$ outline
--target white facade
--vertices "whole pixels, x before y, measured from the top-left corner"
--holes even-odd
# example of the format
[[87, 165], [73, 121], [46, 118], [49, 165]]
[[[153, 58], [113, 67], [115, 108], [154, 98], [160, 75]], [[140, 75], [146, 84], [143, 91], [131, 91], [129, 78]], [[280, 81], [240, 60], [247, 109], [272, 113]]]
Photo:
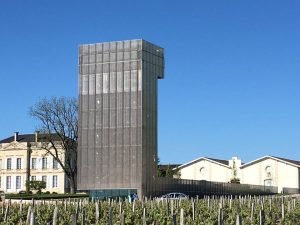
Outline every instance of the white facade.
[[181, 175], [181, 179], [198, 180], [205, 180], [215, 182], [223, 182], [228, 183], [237, 180], [242, 184], [247, 184], [267, 186], [278, 186], [278, 192], [282, 192], [282, 188], [300, 188], [300, 162], [292, 160], [269, 156], [266, 156], [245, 164], [242, 164], [241, 160], [236, 157], [232, 157], [232, 159], [227, 161], [225, 160], [214, 159], [203, 157], [197, 159], [182, 165], [174, 169], [178, 169]]
[[179, 169], [181, 175], [181, 179], [200, 180], [204, 180], [218, 182], [226, 182], [230, 179], [231, 173], [231, 169], [229, 165], [229, 163], [223, 163], [216, 161], [213, 160], [209, 158], [202, 157], [195, 160], [180, 166], [176, 169]]
[[[31, 180], [44, 181], [46, 182], [46, 188], [41, 191], [64, 193], [68, 187], [67, 178], [63, 169], [54, 159], [54, 158], [43, 149], [42, 150], [40, 142], [35, 142], [17, 141], [16, 138], [12, 141], [0, 141], [0, 190], [9, 193], [17, 193], [26, 189], [27, 166], [28, 148], [28, 144], [30, 143], [30, 171], [29, 175]], [[59, 156], [63, 162], [64, 154], [62, 150]], [[26, 135], [28, 138], [30, 135]], [[43, 158], [44, 160], [44, 166], [43, 163]]]
[[300, 188], [299, 181], [299, 170], [300, 166], [296, 163], [298, 162], [291, 163], [290, 160], [285, 160], [280, 158], [268, 156], [263, 157], [241, 166], [242, 175], [241, 178], [241, 183], [269, 186], [278, 186], [278, 192], [281, 192], [283, 187], [290, 188]]

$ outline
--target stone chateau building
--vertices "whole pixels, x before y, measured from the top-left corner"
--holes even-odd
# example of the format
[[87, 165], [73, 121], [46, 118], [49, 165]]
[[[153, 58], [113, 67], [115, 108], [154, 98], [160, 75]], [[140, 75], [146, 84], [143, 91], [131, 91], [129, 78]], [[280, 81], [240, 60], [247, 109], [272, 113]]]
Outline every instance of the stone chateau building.
[[[28, 134], [20, 135], [16, 131], [13, 136], [7, 138], [0, 141], [0, 189], [6, 193], [16, 193], [23, 190], [26, 190], [26, 180], [40, 180], [46, 182], [46, 189], [41, 190], [44, 192], [46, 191], [60, 193], [64, 193], [68, 191], [68, 185], [67, 178], [63, 170], [57, 161], [50, 155], [46, 154], [46, 150], [42, 149], [42, 141], [43, 135], [37, 132], [34, 134]], [[62, 150], [60, 154], [61, 159], [65, 158]]]

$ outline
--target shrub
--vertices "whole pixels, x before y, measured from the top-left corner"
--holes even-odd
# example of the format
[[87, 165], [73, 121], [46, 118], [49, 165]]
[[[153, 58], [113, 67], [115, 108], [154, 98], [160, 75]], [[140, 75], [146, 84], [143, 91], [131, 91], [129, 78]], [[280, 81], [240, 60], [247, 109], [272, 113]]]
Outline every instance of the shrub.
[[236, 178], [234, 178], [230, 180], [230, 183], [235, 183], [240, 184], [240, 179]]
[[43, 181], [26, 181], [26, 186], [27, 186], [29, 190], [36, 190], [38, 194], [41, 194], [41, 190], [46, 188], [46, 183]]

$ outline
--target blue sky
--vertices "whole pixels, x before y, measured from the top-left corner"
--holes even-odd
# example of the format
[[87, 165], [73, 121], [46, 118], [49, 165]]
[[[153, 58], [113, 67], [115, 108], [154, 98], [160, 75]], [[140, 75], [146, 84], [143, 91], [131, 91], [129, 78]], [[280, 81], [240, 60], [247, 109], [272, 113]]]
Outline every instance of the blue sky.
[[171, 1], [167, 0], [135, 1], [82, 1], [70, 1], [64, 0], [40, 1], [36, 0], [18, 1], [0, 1], [0, 116], [0, 139], [8, 137], [15, 131], [22, 133], [32, 133], [35, 129], [38, 123], [28, 116], [28, 108], [43, 97], [60, 96], [77, 96], [77, 48], [79, 44], [128, 39], [142, 38], [165, 48], [165, 80], [159, 80], [159, 128], [158, 132], [160, 160], [164, 163], [183, 163], [204, 156], [227, 159], [234, 155], [241, 157], [243, 161], [248, 161], [267, 154], [299, 160], [300, 142], [300, 1], [239, 1]]

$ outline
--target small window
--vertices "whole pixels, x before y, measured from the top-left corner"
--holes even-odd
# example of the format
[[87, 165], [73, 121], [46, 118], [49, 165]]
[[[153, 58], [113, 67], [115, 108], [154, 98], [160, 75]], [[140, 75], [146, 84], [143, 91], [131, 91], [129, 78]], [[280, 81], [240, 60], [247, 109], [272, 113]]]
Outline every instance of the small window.
[[7, 170], [11, 170], [11, 160], [13, 159], [9, 158], [7, 160]]
[[21, 176], [16, 176], [16, 189], [21, 189]]
[[206, 170], [205, 167], [201, 167], [200, 170], [200, 175], [203, 176], [206, 174]]
[[21, 158], [17, 158], [17, 169], [21, 169]]
[[36, 181], [36, 176], [31, 176], [31, 181]]
[[58, 162], [54, 157], [53, 160], [53, 169], [58, 169]]
[[53, 175], [52, 180], [52, 187], [54, 188], [58, 187], [57, 180], [58, 176], [57, 178], [57, 175]]
[[272, 172], [272, 170], [271, 166], [266, 166], [265, 171], [268, 173]]
[[11, 176], [7, 176], [6, 179], [6, 189], [11, 189]]
[[265, 179], [264, 181], [264, 185], [267, 186], [272, 186], [273, 184], [272, 179]]
[[271, 166], [266, 166], [265, 170], [266, 176], [267, 178], [271, 178], [272, 176], [272, 170]]
[[44, 181], [47, 187], [47, 176], [43, 175], [45, 176], [42, 176], [42, 181]]
[[33, 169], [37, 169], [36, 162], [37, 161], [36, 158], [32, 158], [32, 162], [31, 167]]
[[44, 157], [42, 159], [42, 169], [47, 169], [47, 159], [48, 158]]

